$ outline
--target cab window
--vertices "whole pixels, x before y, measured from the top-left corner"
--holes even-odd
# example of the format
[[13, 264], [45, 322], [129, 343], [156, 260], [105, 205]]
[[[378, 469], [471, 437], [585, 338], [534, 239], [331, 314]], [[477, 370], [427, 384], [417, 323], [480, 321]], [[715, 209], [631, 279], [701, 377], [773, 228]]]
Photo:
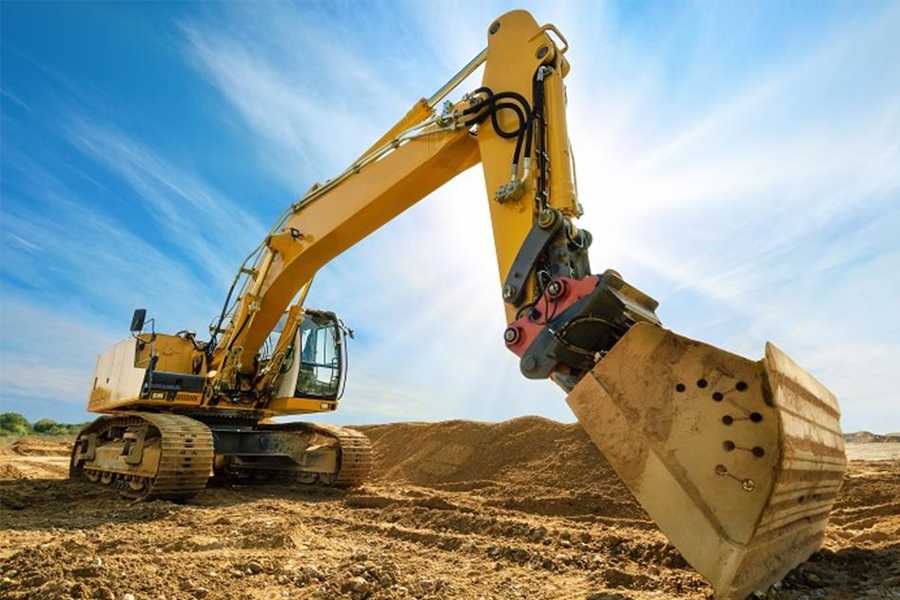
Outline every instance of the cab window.
[[339, 397], [343, 386], [344, 351], [341, 332], [334, 320], [322, 316], [307, 314], [301, 324], [299, 337], [300, 367], [295, 393], [295, 397], [314, 397], [326, 399], [335, 399]]

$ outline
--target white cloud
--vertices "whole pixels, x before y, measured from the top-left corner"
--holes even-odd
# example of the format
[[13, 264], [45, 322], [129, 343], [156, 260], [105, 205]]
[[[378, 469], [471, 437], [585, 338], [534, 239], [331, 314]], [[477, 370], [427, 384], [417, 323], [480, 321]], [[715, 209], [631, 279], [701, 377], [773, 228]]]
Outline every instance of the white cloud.
[[26, 413], [38, 403], [61, 404], [52, 414], [29, 415], [36, 417], [48, 416], [60, 419], [82, 420], [95, 362], [95, 355], [117, 340], [120, 334], [98, 322], [95, 315], [74, 309], [62, 310], [57, 307], [36, 305], [33, 299], [24, 297], [3, 287], [3, 301], [0, 305], [0, 321], [4, 334], [0, 347], [0, 400], [6, 409]]
[[[891, 254], [871, 272], [862, 273], [857, 263], [896, 247], [885, 228], [854, 236], [840, 233], [860, 228], [859, 219], [877, 219], [897, 200], [899, 61], [884, 61], [876, 75], [868, 66], [869, 57], [897, 54], [893, 38], [898, 12], [824, 33], [817, 44], [728, 81], [733, 86], [692, 106], [668, 101], [672, 90], [664, 75], [674, 41], [663, 40], [649, 52], [618, 31], [605, 7], [535, 10], [541, 20], [557, 22], [573, 44], [569, 82], [570, 126], [579, 167], [581, 197], [588, 212], [584, 224], [595, 232], [594, 270], [615, 266], [639, 278], [633, 282], [664, 301], [661, 311], [668, 324], [688, 335], [712, 335], [712, 341], [757, 357], [770, 337], [846, 396], [851, 422], [868, 424], [883, 404], [867, 386], [850, 384], [860, 378], [855, 360], [842, 365], [820, 351], [831, 332], [892, 357], [894, 345], [867, 327], [865, 315], [848, 313], [854, 283], [872, 284], [885, 294], [895, 290], [877, 283], [897, 260]], [[422, 401], [410, 405], [411, 415], [438, 415], [449, 401], [461, 415], [508, 416], [512, 408], [564, 417], [559, 391], [522, 380], [499, 340], [503, 325], [492, 243], [480, 173], [465, 174], [334, 262], [318, 277], [310, 300], [336, 308], [363, 333], [359, 361], [389, 384], [374, 396], [413, 381], [434, 396], [430, 414]], [[377, 133], [367, 110], [320, 99], [355, 95], [396, 114], [405, 104], [381, 82], [396, 82], [406, 91], [412, 86], [383, 69], [382, 55], [391, 56], [410, 42], [408, 29], [376, 53], [364, 53], [353, 39], [334, 54], [293, 10], [280, 17], [234, 21], [225, 33], [195, 24], [185, 26], [191, 56], [259, 135], [260, 154], [300, 152], [315, 147], [324, 162], [302, 171], [330, 175]], [[484, 45], [484, 26], [502, 10], [453, 11], [439, 24], [414, 6], [409, 11], [419, 53], [450, 75]], [[684, 84], [709, 87], [703, 60], [718, 60], [709, 52], [720, 38], [698, 40], [698, 53], [682, 66], [691, 79]], [[414, 81], [446, 79], [412, 69], [406, 72]], [[320, 135], [322, 122], [351, 123]], [[724, 24], [711, 20], [699, 26], [705, 35]], [[356, 21], [326, 21], [338, 33]], [[855, 282], [833, 286], [831, 279], [842, 275]], [[300, 72], [295, 67], [299, 55], [311, 69]], [[457, 400], [442, 397], [449, 387]]]
[[[10, 236], [4, 245], [1, 272], [12, 280], [24, 279], [36, 303], [55, 304], [63, 315], [72, 309], [101, 311], [114, 322], [117, 316], [124, 323], [132, 309], [154, 298], [157, 304], [150, 311], [165, 315], [163, 322], [173, 325], [176, 319], [190, 317], [195, 324], [198, 312], [209, 312], [210, 299], [198, 291], [197, 278], [177, 257], [167, 255], [153, 244], [132, 232], [122, 223], [98, 213], [92, 206], [54, 180], [51, 175], [32, 165], [33, 181], [19, 201], [5, 208], [3, 216], [4, 231]], [[69, 293], [60, 295], [62, 284]], [[15, 242], [16, 238], [26, 241], [27, 245]]]
[[[900, 429], [895, 412], [899, 326], [890, 304], [900, 296], [898, 243], [900, 179], [900, 49], [895, 40], [900, 14], [896, 6], [852, 20], [825, 21], [762, 58], [759, 43], [747, 40], [763, 23], [756, 8], [736, 12], [675, 10], [666, 30], [652, 40], [624, 27], [614, 5], [556, 5], [533, 10], [539, 20], [555, 22], [570, 40], [569, 117], [587, 226], [595, 235], [593, 269], [618, 268], [636, 285], [660, 299], [663, 321], [675, 330], [757, 358], [770, 338], [837, 392], [849, 428]], [[471, 417], [493, 420], [530, 412], [570, 420], [561, 392], [549, 383], [525, 381], [500, 339], [504, 323], [483, 180], [477, 169], [467, 172], [327, 266], [318, 276], [309, 303], [337, 310], [361, 335], [351, 346], [350, 388], [339, 420]], [[224, 99], [223, 124], [238, 128], [276, 184], [300, 193], [312, 182], [335, 175], [421, 96], [427, 96], [484, 46], [486, 25], [505, 9], [492, 5], [446, 5], [437, 20], [432, 7], [413, 3], [342, 14], [311, 5], [228, 6], [222, 20], [179, 23], [183, 55]], [[3, 233], [11, 270], [30, 264], [25, 254], [42, 252], [57, 273], [85, 273], [77, 298], [108, 302], [122, 312], [135, 297], [152, 298], [155, 310], [173, 324], [210, 317], [220, 299], [209, 290], [192, 297], [199, 277], [222, 282], [263, 233], [251, 208], [244, 210], [190, 172], [100, 120], [84, 120], [69, 129], [71, 141], [126, 182], [154, 220], [159, 235], [178, 249], [165, 251], [110, 218], [96, 216], [54, 185], [35, 193], [50, 199], [61, 218], [15, 213]], [[75, 255], [46, 242], [77, 230], [84, 250]], [[183, 221], [211, 224], [195, 236], [180, 236]], [[51, 284], [36, 273], [33, 285], [49, 294]], [[47, 390], [70, 386], [59, 372]], [[199, 257], [191, 267], [182, 255]]]
[[299, 193], [311, 184], [310, 178], [323, 179], [334, 174], [328, 170], [348, 162], [396, 118], [412, 104], [416, 98], [404, 97], [392, 83], [393, 78], [384, 68], [373, 63], [370, 51], [361, 53], [359, 41], [363, 33], [356, 28], [372, 27], [372, 22], [360, 20], [350, 30], [346, 22], [330, 19], [326, 13], [304, 14], [303, 8], [280, 5], [277, 11], [267, 9], [247, 11], [244, 7], [233, 5], [228, 26], [214, 28], [192, 23], [182, 25], [188, 59], [224, 96], [255, 134], [261, 163]]
[[69, 140], [83, 151], [127, 182], [135, 195], [124, 199], [125, 203], [133, 199], [145, 205], [147, 213], [157, 224], [162, 235], [168, 244], [180, 248], [195, 266], [196, 270], [209, 276], [207, 281], [223, 286], [232, 277], [243, 254], [247, 253], [260, 242], [266, 230], [256, 218], [239, 205], [195, 176], [177, 167], [120, 131], [82, 120], [75, 123], [69, 131]]

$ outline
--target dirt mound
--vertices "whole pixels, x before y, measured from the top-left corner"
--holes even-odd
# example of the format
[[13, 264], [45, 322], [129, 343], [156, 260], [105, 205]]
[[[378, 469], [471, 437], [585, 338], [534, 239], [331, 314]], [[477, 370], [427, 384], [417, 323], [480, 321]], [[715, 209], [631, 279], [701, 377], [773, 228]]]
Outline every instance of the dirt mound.
[[900, 434], [877, 434], [866, 431], [847, 433], [843, 435], [845, 442], [858, 444], [863, 443], [900, 443]]
[[647, 519], [645, 513], [579, 425], [560, 423], [540, 417], [529, 416], [498, 423], [488, 423], [458, 420], [433, 423], [400, 423], [359, 428], [369, 436], [375, 448], [375, 473], [379, 481], [425, 486], [443, 490], [464, 492], [477, 490], [481, 496], [497, 496], [494, 506], [546, 515], [591, 515]]
[[63, 438], [58, 437], [46, 438], [34, 436], [29, 436], [18, 439], [7, 445], [0, 447], [0, 454], [24, 456], [69, 456], [71, 449], [71, 444], [74, 439], [67, 436]]
[[434, 423], [406, 423], [361, 427], [376, 448], [376, 474], [381, 479], [424, 485], [487, 481], [571, 490], [582, 490], [600, 483], [619, 481], [614, 471], [578, 425], [563, 424], [539, 417], [524, 417], [499, 423], [487, 423], [458, 420]]
[[4, 480], [30, 480], [66, 476], [68, 472], [68, 464], [71, 445], [74, 438], [69, 436], [61, 437], [46, 437], [28, 436], [0, 445], [0, 483]]
[[[505, 423], [407, 423], [362, 427], [375, 443], [377, 479], [361, 489], [345, 490], [288, 485], [210, 487], [187, 505], [161, 501], [134, 503], [105, 488], [66, 479], [67, 457], [7, 453], [0, 454], [0, 597], [13, 599], [56, 598], [251, 600], [294, 598], [357, 600], [517, 599], [626, 600], [709, 600], [712, 592], [639, 508], [579, 427], [528, 416]], [[895, 598], [900, 581], [900, 460], [853, 460], [827, 531], [825, 547], [764, 595], [768, 600]]]

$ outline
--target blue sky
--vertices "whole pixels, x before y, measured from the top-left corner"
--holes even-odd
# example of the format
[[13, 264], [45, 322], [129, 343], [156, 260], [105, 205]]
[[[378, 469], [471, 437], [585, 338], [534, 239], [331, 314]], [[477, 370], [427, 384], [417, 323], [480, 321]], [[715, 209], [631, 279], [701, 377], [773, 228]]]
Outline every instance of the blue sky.
[[[125, 335], [133, 307], [147, 307], [161, 330], [206, 330], [243, 255], [256, 245], [279, 211], [310, 186], [337, 173], [421, 97], [429, 95], [484, 46], [485, 27], [512, 5], [487, 3], [116, 4], [4, 2], [2, 10], [0, 305], [0, 397], [4, 410], [81, 421], [96, 354]], [[554, 3], [528, 5], [538, 20], [555, 22], [570, 40], [569, 122], [587, 228], [593, 231], [592, 265], [597, 272], [611, 266], [661, 302], [659, 313], [668, 328], [757, 359], [771, 339], [832, 389], [842, 403], [845, 430], [900, 431], [900, 55], [898, 3]], [[481, 173], [468, 171], [328, 266], [318, 276], [308, 304], [337, 311], [355, 329], [348, 392], [334, 422], [464, 418], [495, 420], [529, 413], [573, 421], [557, 387], [520, 378], [516, 359], [502, 347], [503, 314]]]

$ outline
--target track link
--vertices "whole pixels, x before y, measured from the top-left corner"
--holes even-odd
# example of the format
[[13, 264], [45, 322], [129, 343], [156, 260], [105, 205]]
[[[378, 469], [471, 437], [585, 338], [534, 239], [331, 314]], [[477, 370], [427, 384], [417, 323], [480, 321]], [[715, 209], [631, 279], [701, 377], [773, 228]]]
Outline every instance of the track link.
[[352, 429], [322, 424], [308, 424], [313, 428], [318, 430], [337, 439], [340, 449], [341, 458], [339, 470], [333, 482], [337, 487], [358, 487], [366, 481], [371, 470], [373, 459], [371, 441], [362, 433]]
[[[330, 474], [321, 474], [302, 472], [287, 476], [298, 482], [304, 484], [322, 484], [347, 488], [360, 486], [365, 483], [372, 468], [373, 456], [371, 443], [367, 436], [355, 430], [332, 425], [303, 422], [261, 426], [262, 429], [292, 432], [300, 434], [316, 434], [335, 440], [339, 450], [338, 471]], [[255, 468], [252, 472], [257, 477], [263, 474], [272, 479], [284, 479], [286, 474], [281, 470], [264, 471]], [[237, 469], [232, 474], [238, 476], [249, 474]]]
[[[201, 422], [182, 415], [128, 412], [100, 418], [81, 432], [75, 444], [70, 465], [70, 477], [75, 478], [85, 477], [89, 480], [116, 487], [122, 495], [137, 499], [187, 500], [204, 489], [212, 469], [214, 453], [213, 438], [209, 428]], [[110, 432], [115, 429], [126, 430], [148, 423], [159, 437], [158, 463], [153, 473], [149, 474], [150, 465], [117, 465], [113, 467], [79, 459], [82, 442], [88, 435], [95, 434], [101, 442], [116, 443]]]
[[162, 435], [162, 451], [157, 474], [152, 483], [148, 497], [171, 499], [186, 499], [194, 496], [204, 488], [212, 471], [214, 455], [213, 435], [205, 424], [184, 416], [169, 414], [150, 414], [142, 416], [157, 428]]

